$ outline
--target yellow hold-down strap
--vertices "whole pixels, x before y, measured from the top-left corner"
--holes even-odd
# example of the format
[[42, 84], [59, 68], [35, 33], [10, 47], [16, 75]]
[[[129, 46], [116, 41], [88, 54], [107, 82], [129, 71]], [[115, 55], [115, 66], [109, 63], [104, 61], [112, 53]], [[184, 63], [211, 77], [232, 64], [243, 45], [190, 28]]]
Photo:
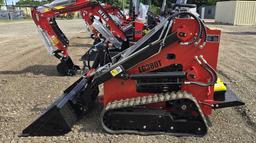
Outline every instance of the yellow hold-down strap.
[[218, 78], [217, 81], [214, 86], [214, 92], [225, 91], [227, 90], [227, 88], [223, 81], [222, 82], [220, 78]]

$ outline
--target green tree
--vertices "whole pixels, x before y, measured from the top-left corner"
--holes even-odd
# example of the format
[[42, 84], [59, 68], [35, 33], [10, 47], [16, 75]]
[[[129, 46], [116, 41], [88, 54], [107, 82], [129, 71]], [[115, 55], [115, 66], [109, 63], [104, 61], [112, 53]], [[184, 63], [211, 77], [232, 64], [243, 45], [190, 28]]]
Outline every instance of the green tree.
[[104, 3], [108, 3], [115, 7], [123, 8], [122, 7], [122, 0], [97, 0], [100, 2]]
[[40, 1], [36, 0], [19, 0], [16, 4], [16, 5], [21, 6], [28, 6], [26, 5], [31, 6], [39, 6], [44, 4], [52, 2], [49, 0], [44, 0]]
[[4, 4], [4, 0], [0, 0], [0, 4]]

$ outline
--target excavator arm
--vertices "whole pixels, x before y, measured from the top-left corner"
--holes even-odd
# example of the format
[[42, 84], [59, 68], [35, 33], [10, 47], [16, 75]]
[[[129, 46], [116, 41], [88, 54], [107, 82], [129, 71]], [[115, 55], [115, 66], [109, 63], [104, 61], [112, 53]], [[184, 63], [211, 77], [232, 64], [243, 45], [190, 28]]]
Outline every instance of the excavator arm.
[[108, 13], [113, 15], [117, 17], [121, 20], [122, 25], [124, 25], [128, 23], [129, 23], [129, 21], [126, 17], [120, 10], [119, 8], [115, 7], [110, 4], [106, 3], [104, 8]]
[[90, 7], [85, 8], [81, 10], [81, 14], [83, 18], [86, 22], [86, 23], [91, 25], [93, 22], [91, 18], [89, 17], [93, 16], [97, 16], [101, 18], [100, 19], [104, 20], [108, 26], [110, 30], [114, 35], [115, 36], [123, 40], [123, 41], [127, 41], [127, 39], [124, 33], [120, 28], [114, 21], [110, 16], [108, 13], [99, 3], [95, 2], [90, 4]]
[[115, 23], [101, 5], [97, 1], [81, 0], [74, 1], [72, 0], [62, 0], [58, 1], [56, 0], [52, 2], [52, 3], [37, 7], [32, 9], [32, 17], [45, 44], [48, 50], [49, 54], [54, 56], [60, 60], [61, 62], [57, 65], [57, 69], [60, 74], [65, 75], [75, 75], [76, 71], [80, 69], [79, 66], [75, 65], [72, 60], [68, 53], [69, 40], [67, 38], [58, 26], [55, 20], [56, 16], [70, 12], [81, 12], [82, 16], [86, 22], [86, 23], [90, 24], [94, 23], [90, 17], [91, 15], [95, 15], [99, 17], [104, 20], [115, 37], [117, 37], [123, 41], [127, 41], [126, 37], [124, 33]]

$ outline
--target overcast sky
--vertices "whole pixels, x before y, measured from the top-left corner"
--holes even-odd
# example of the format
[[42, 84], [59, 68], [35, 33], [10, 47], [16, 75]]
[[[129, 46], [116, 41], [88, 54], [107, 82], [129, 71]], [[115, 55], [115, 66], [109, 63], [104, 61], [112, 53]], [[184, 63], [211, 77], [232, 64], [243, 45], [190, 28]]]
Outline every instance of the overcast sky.
[[8, 5], [11, 5], [13, 3], [14, 4], [18, 1], [20, 0], [6, 0]]

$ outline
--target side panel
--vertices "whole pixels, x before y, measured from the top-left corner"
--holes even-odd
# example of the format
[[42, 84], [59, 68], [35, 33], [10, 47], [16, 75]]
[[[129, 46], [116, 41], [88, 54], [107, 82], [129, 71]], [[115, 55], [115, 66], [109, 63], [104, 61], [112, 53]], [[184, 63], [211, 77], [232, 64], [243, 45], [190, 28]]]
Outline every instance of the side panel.
[[[152, 71], [174, 64], [183, 64], [183, 70], [187, 72], [195, 75], [194, 79], [188, 77], [187, 80], [191, 81], [195, 81], [208, 82], [210, 79], [210, 75], [203, 69], [199, 65], [195, 59], [194, 56], [202, 55], [213, 68], [216, 69], [217, 65], [218, 52], [219, 46], [220, 30], [213, 30], [207, 29], [208, 36], [214, 36], [218, 37], [218, 41], [209, 41], [204, 48], [200, 49], [197, 45], [196, 48], [193, 44], [188, 46], [182, 46], [176, 43], [169, 45], [158, 54], [153, 56], [150, 58], [137, 64], [137, 65], [128, 71], [128, 73], [132, 74], [141, 72], [140, 67], [156, 62], [160, 62], [162, 64], [143, 72], [148, 72]], [[135, 97], [149, 95], [149, 93], [136, 93], [136, 81], [130, 80], [124, 80], [115, 78], [104, 83], [104, 103], [105, 105], [109, 102], [117, 100]], [[202, 87], [194, 85], [181, 86], [183, 87], [181, 89], [193, 94], [198, 101], [205, 102], [213, 99], [213, 87]], [[197, 30], [197, 25], [195, 21], [191, 19], [177, 19], [174, 24], [172, 30], [174, 31], [182, 26], [188, 27], [188, 29], [195, 29], [190, 31], [193, 35]], [[201, 104], [204, 114], [208, 115], [212, 112], [210, 108]], [[167, 59], [167, 54], [175, 54], [176, 58], [174, 59]]]

